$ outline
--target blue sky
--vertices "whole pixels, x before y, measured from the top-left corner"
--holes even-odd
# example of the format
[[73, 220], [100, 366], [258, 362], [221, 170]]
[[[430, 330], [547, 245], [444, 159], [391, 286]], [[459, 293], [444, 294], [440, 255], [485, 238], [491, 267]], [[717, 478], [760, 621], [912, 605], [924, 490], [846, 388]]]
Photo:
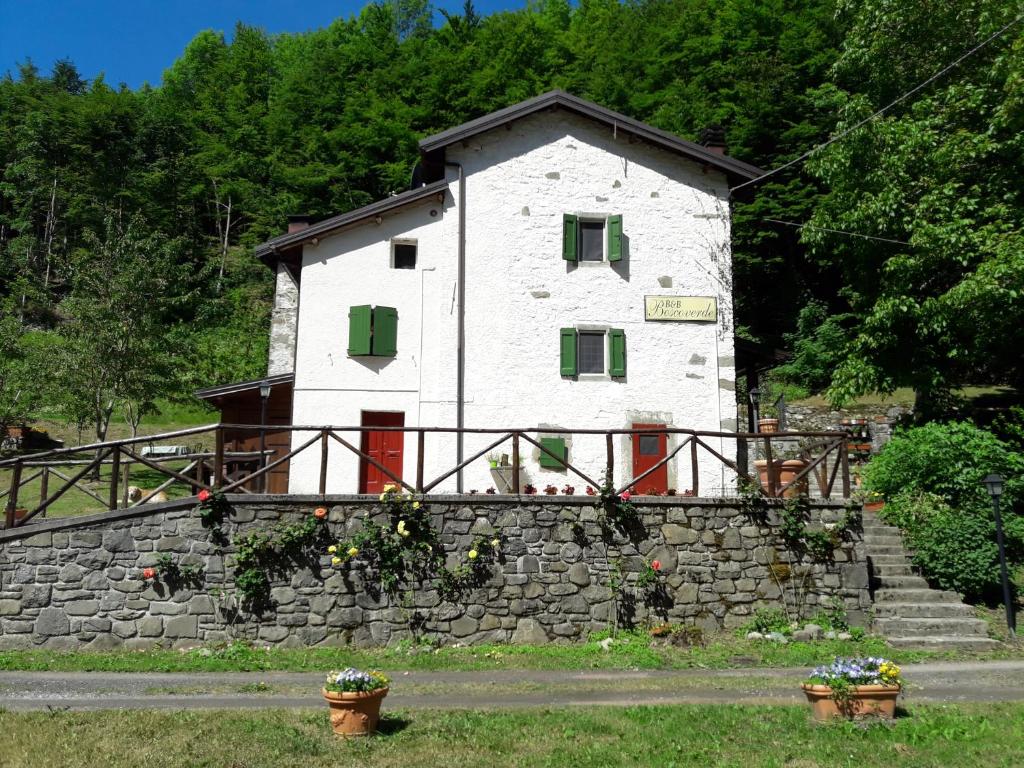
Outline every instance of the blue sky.
[[[325, 26], [334, 19], [356, 14], [370, 0], [0, 0], [0, 73], [16, 70], [16, 64], [30, 58], [44, 72], [48, 72], [54, 61], [66, 57], [75, 62], [83, 76], [90, 79], [103, 72], [109, 85], [124, 82], [134, 88], [147, 81], [157, 85], [164, 70], [179, 56], [188, 42], [202, 29], [221, 30], [229, 35], [237, 20], [273, 32], [298, 32]], [[480, 14], [524, 6], [525, 0], [475, 0]], [[434, 0], [434, 6], [459, 11], [463, 0]]]

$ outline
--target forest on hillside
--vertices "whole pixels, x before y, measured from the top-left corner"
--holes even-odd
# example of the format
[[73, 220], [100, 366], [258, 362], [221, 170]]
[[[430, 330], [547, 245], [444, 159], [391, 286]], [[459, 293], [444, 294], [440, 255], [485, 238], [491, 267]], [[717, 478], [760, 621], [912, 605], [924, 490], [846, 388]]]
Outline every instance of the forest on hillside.
[[[1013, 24], [1021, 7], [1010, 0], [590, 0], [540, 0], [521, 10], [480, 17], [470, 2], [437, 25], [428, 0], [370, 3], [356, 16], [308, 33], [272, 35], [240, 23], [230, 35], [201, 31], [154, 86], [135, 89], [81, 77], [72, 61], [56, 61], [46, 71], [27, 61], [0, 81], [0, 424], [48, 416], [92, 426], [101, 437], [111, 417], [137, 424], [160, 398], [187, 400], [194, 388], [263, 375], [272, 275], [252, 255], [252, 246], [282, 231], [288, 213], [324, 216], [349, 210], [408, 187], [419, 138], [556, 87], [693, 140], [711, 124], [725, 127], [730, 154], [769, 170], [790, 164], [734, 201], [734, 263], [738, 334], [792, 352], [777, 378], [840, 402], [867, 392], [913, 387], [922, 416], [947, 414], [959, 385], [1024, 383], [1024, 185], [1024, 24]], [[868, 123], [804, 159], [803, 154], [889, 104], [976, 47], [961, 63]]]

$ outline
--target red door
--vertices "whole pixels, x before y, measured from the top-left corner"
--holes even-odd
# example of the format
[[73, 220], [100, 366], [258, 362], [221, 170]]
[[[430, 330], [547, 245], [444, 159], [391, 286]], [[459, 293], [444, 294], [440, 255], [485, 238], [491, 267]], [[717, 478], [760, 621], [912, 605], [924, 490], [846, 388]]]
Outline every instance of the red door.
[[[667, 434], [663, 432], [653, 432], [649, 434], [636, 434], [632, 435], [633, 453], [633, 478], [637, 477], [655, 465], [667, 455]], [[666, 463], [639, 481], [633, 488], [634, 492], [642, 494], [654, 491], [663, 495], [668, 489], [668, 472]], [[665, 424], [633, 424], [632, 429], [649, 429], [664, 428]]]
[[[404, 433], [399, 431], [370, 431], [362, 432], [361, 451], [386, 468], [397, 477], [402, 478]], [[395, 484], [395, 480], [365, 460], [361, 458], [360, 471], [360, 494], [380, 494], [386, 484]], [[362, 412], [362, 427], [399, 427], [404, 426], [404, 413], [382, 412]]]

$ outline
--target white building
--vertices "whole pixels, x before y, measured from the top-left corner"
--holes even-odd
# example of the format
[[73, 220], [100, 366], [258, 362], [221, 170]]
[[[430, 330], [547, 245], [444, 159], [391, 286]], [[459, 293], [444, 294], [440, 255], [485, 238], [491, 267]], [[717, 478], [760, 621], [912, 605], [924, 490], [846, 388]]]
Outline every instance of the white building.
[[[732, 319], [729, 186], [760, 175], [759, 169], [556, 90], [423, 140], [415, 188], [372, 205], [288, 232], [258, 247], [257, 255], [279, 271], [270, 373], [285, 381], [291, 364], [294, 372], [290, 423], [297, 425], [520, 428], [599, 483], [607, 460], [606, 436], [550, 433], [557, 428], [602, 430], [662, 426], [713, 431], [736, 429], [735, 368]], [[455, 434], [425, 434], [423, 473], [426, 484], [487, 446], [500, 435], [467, 434], [461, 447]], [[389, 478], [332, 440], [327, 481], [328, 493], [376, 492]], [[412, 485], [417, 477], [418, 434], [382, 430], [363, 436], [362, 448]], [[634, 477], [679, 443], [675, 435], [614, 436], [615, 480]], [[588, 484], [523, 439], [523, 485], [574, 485], [580, 494]], [[637, 485], [640, 490], [676, 488], [680, 494], [692, 486], [688, 449]], [[288, 488], [293, 493], [315, 493], [319, 482], [320, 448], [316, 445], [291, 460]], [[502, 487], [511, 473], [493, 472], [482, 458], [463, 470], [462, 490]], [[720, 461], [700, 451], [700, 495], [720, 491], [729, 476]], [[736, 456], [733, 441], [705, 440], [724, 455]], [[458, 473], [434, 489], [458, 490]], [[311, 433], [293, 433], [293, 449], [309, 439]], [[338, 433], [359, 448], [359, 433]], [[513, 454], [508, 441], [492, 453]]]

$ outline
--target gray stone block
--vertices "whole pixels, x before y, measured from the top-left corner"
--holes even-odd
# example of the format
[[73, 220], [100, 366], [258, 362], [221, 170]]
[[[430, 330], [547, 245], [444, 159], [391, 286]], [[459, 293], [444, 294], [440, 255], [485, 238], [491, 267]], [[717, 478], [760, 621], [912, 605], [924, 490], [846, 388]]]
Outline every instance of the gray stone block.
[[70, 623], [68, 617], [64, 611], [58, 608], [50, 607], [41, 610], [35, 622], [34, 631], [36, 635], [47, 637], [66, 635], [70, 632]]
[[164, 629], [164, 636], [171, 639], [186, 638], [196, 638], [198, 629], [197, 617], [193, 615], [185, 615], [183, 616], [176, 616], [167, 620]]
[[512, 635], [512, 642], [515, 644], [525, 644], [529, 645], [542, 644], [546, 644], [549, 640], [548, 635], [540, 624], [535, 619], [527, 618], [519, 620]]

